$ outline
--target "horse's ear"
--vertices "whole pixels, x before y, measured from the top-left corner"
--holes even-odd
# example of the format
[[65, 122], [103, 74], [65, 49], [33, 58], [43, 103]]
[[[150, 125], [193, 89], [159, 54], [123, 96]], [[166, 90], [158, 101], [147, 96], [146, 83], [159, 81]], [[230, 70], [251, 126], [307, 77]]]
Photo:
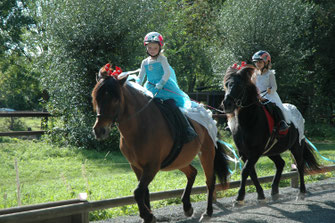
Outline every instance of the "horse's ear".
[[106, 78], [108, 75], [108, 73], [106, 69], [105, 70], [105, 66], [101, 67], [103, 68], [100, 68], [99, 72], [96, 76], [96, 81], [99, 82], [102, 78]]

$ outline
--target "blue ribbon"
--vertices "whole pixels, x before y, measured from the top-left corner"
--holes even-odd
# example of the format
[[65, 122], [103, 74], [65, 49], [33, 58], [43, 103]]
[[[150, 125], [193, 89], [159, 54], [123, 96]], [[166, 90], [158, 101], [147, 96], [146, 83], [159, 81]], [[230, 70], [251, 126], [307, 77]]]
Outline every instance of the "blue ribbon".
[[232, 145], [222, 140], [219, 140], [217, 141], [223, 144], [230, 148], [232, 153], [233, 153], [235, 157], [239, 162], [240, 171], [242, 168], [242, 164]]
[[335, 162], [335, 160], [332, 160], [325, 157], [321, 155], [317, 148], [306, 138], [305, 139], [311, 146], [319, 155], [320, 157], [327, 161], [334, 162]]

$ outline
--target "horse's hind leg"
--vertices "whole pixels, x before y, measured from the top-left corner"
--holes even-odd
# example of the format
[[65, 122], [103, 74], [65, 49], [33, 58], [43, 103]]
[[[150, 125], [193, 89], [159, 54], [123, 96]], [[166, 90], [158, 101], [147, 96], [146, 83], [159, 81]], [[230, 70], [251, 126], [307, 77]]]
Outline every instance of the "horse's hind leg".
[[202, 167], [204, 171], [206, 177], [207, 193], [208, 191], [207, 198], [207, 209], [205, 213], [202, 216], [200, 220], [201, 221], [211, 217], [213, 213], [213, 207], [212, 205], [213, 201], [213, 197], [215, 186], [215, 180], [214, 163], [215, 151], [214, 147], [211, 148], [207, 147], [202, 150], [202, 151], [199, 155]]
[[294, 157], [296, 162], [299, 175], [300, 185], [300, 192], [297, 198], [298, 199], [304, 199], [306, 192], [306, 188], [304, 180], [305, 162], [304, 158], [303, 157], [303, 150], [305, 146], [304, 141], [300, 142], [303, 144], [299, 145], [298, 140], [297, 141], [293, 147], [291, 149], [291, 153], [292, 153]]
[[279, 197], [279, 185], [281, 176], [285, 165], [285, 161], [282, 159], [280, 155], [277, 155], [273, 156], [269, 156], [270, 159], [275, 163], [276, 169], [276, 173], [273, 179], [272, 186], [271, 195], [273, 200], [277, 200]]
[[183, 208], [185, 216], [189, 217], [193, 215], [193, 209], [190, 200], [190, 196], [192, 188], [193, 185], [197, 174], [197, 170], [191, 165], [187, 166], [187, 167], [180, 169], [186, 176], [187, 178], [187, 183], [186, 187], [182, 196]]

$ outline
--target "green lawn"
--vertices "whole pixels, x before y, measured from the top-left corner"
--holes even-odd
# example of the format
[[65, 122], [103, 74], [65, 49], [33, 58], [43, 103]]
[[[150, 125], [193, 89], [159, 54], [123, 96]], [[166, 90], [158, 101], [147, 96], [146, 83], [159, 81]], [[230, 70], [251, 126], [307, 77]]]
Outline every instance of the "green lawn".
[[[51, 145], [44, 141], [30, 140], [23, 140], [7, 138], [2, 138], [0, 142], [0, 208], [16, 207], [18, 203], [16, 188], [17, 188], [16, 175], [14, 164], [17, 159], [21, 193], [21, 204], [25, 205], [56, 201], [76, 198], [80, 192], [87, 192], [89, 195], [88, 200], [92, 201], [127, 196], [132, 195], [137, 183], [135, 176], [124, 157], [118, 152], [106, 153], [78, 149], [71, 147], [58, 147]], [[185, 187], [186, 179], [182, 173], [178, 171], [173, 171], [169, 172], [160, 172], [150, 184], [150, 192], [170, 190]], [[99, 211], [90, 213], [90, 220], [96, 220], [120, 215], [137, 214], [137, 205], [128, 206]], [[273, 175], [275, 170], [272, 162], [267, 158], [261, 158], [257, 165], [257, 171], [259, 176], [264, 176]], [[325, 143], [320, 142], [315, 144], [323, 156], [335, 160], [335, 143], [331, 142]], [[193, 162], [199, 173], [196, 179], [195, 186], [201, 186], [205, 185], [205, 178], [197, 158]], [[157, 208], [172, 203], [181, 203], [179, 198], [153, 202], [153, 208]], [[307, 183], [313, 181], [328, 177], [334, 176], [334, 172], [315, 176], [306, 176]], [[282, 155], [287, 162], [285, 172], [290, 171], [290, 165], [291, 161], [288, 152]], [[220, 196], [231, 196], [236, 194], [237, 188], [220, 193]], [[193, 201], [206, 200], [206, 194], [192, 196]], [[238, 168], [236, 172], [230, 179], [234, 181], [240, 179]], [[321, 162], [326, 165], [332, 165], [333, 163], [325, 161], [318, 157]], [[289, 181], [281, 183], [281, 186], [289, 186]], [[250, 192], [254, 191], [254, 187], [250, 186], [247, 190]], [[269, 188], [271, 184], [265, 184], [264, 189]], [[231, 169], [235, 168], [231, 162]]]

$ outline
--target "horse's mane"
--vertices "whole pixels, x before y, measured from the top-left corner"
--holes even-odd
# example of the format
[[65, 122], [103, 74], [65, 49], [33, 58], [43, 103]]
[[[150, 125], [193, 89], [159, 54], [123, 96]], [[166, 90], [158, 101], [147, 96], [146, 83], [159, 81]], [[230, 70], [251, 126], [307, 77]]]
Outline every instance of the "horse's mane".
[[[98, 104], [102, 99], [103, 95], [107, 92], [111, 97], [115, 99], [119, 99], [121, 95], [121, 87], [117, 80], [113, 77], [103, 77], [105, 78], [101, 78], [95, 86], [92, 92], [92, 99], [93, 109], [95, 110]], [[147, 96], [142, 92], [126, 83], [128, 91], [132, 96], [133, 97], [142, 96], [145, 98], [149, 97]], [[135, 100], [135, 103], [140, 102], [137, 100]]]
[[120, 89], [119, 85], [114, 77], [106, 77], [101, 79], [100, 79], [95, 86], [92, 92], [92, 97], [93, 109], [95, 110], [99, 101], [101, 101], [102, 98], [104, 94], [106, 94], [107, 91], [111, 97], [115, 98], [119, 98], [120, 96]]
[[251, 65], [247, 65], [247, 66], [239, 70], [235, 69], [231, 67], [228, 68], [224, 77], [224, 83], [225, 83], [233, 76], [239, 76], [246, 87], [249, 96], [258, 98], [261, 96], [259, 96], [257, 88], [252, 78], [253, 72], [254, 74], [255, 67]]

